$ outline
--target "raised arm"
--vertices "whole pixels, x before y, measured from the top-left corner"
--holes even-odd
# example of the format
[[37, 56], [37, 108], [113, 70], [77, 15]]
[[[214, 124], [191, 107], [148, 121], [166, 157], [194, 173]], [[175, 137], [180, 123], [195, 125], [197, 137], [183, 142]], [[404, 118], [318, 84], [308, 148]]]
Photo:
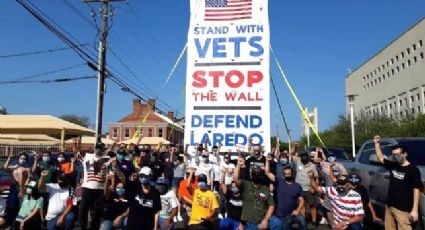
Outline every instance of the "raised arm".
[[308, 174], [310, 178], [311, 186], [312, 187], [314, 191], [322, 193], [324, 192], [321, 187], [317, 184], [317, 182], [314, 177], [314, 172], [311, 170], [309, 170]]
[[233, 180], [234, 180], [237, 186], [239, 186], [241, 184], [240, 175], [240, 171], [242, 163], [242, 160], [240, 159], [238, 159], [237, 165], [234, 172], [233, 176]]
[[4, 165], [4, 169], [6, 170], [9, 169], [9, 166], [12, 155], [12, 153], [10, 153]]
[[222, 190], [222, 193], [225, 194], [227, 193], [227, 185], [225, 183], [225, 174], [226, 174], [228, 169], [226, 168], [224, 168], [221, 174], [220, 182], [220, 186]]
[[195, 171], [191, 170], [188, 177], [188, 183], [186, 184], [186, 188], [191, 196], [192, 194], [193, 196], [194, 191], [192, 187], [191, 186], [190, 180], [191, 182], [193, 177], [194, 172]]
[[376, 156], [379, 161], [379, 162], [384, 163], [384, 155], [382, 151], [380, 141], [381, 139], [379, 135], [375, 135], [377, 136], [374, 136], [373, 140], [375, 144], [375, 150]]
[[45, 181], [46, 176], [47, 178], [48, 172], [49, 171], [45, 170], [41, 172], [40, 178], [38, 184], [38, 188], [40, 191], [44, 191], [46, 190]]
[[37, 169], [37, 165], [40, 158], [40, 156], [38, 155], [36, 155], [34, 161], [31, 171], [33, 173], [35, 173]]
[[275, 182], [275, 176], [274, 174], [270, 172], [270, 163], [272, 159], [271, 156], [267, 156], [265, 164], [265, 173], [268, 178], [273, 182]]

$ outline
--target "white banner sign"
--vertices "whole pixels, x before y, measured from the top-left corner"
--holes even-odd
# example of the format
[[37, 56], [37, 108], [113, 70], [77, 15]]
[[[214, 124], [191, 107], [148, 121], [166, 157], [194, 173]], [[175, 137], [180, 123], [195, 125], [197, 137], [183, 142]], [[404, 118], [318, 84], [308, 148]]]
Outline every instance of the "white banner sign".
[[191, 147], [190, 151], [199, 144], [207, 143], [209, 147], [222, 144], [222, 151], [235, 151], [238, 146], [246, 146], [251, 139], [253, 144], [260, 144], [264, 146], [266, 151], [270, 151], [270, 116], [269, 73], [269, 39], [268, 6], [267, 0], [191, 0], [191, 13], [188, 37], [188, 46], [186, 84], [186, 107], [185, 140]]

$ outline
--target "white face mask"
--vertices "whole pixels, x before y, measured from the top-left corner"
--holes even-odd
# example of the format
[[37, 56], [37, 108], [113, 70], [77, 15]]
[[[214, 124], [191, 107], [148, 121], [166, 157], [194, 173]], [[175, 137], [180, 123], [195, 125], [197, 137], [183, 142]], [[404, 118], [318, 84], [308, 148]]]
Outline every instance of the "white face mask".
[[18, 163], [20, 164], [18, 165], [24, 165], [26, 162], [27, 161], [23, 159], [19, 159]]
[[56, 159], [59, 161], [57, 162], [61, 163], [65, 161], [65, 158], [61, 157], [60, 157]]
[[49, 156], [43, 156], [42, 159], [44, 162], [48, 162], [50, 158]]

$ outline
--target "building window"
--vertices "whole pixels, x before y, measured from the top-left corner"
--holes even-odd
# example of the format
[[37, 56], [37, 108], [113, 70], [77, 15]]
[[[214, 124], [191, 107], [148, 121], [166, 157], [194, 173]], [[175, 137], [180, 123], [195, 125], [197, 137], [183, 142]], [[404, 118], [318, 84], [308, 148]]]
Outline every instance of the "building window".
[[391, 65], [395, 64], [394, 63], [394, 59], [392, 57], [391, 59]]
[[410, 48], [407, 48], [406, 52], [407, 50], [407, 54], [410, 54]]
[[374, 80], [376, 86], [377, 83], [377, 79]]
[[414, 96], [411, 96], [411, 103], [415, 102], [414, 101]]
[[419, 40], [419, 47], [422, 47], [423, 43], [422, 40]]
[[387, 72], [387, 76], [389, 79], [390, 75], [390, 72]]
[[128, 128], [126, 128], [124, 134], [124, 138], [129, 138], [130, 136], [130, 129]]
[[382, 68], [382, 70], [385, 70], [385, 65], [383, 63]]
[[417, 108], [418, 113], [422, 112], [421, 111], [421, 109], [419, 105]]
[[392, 76], [393, 75], [395, 74], [395, 70], [393, 68], [391, 71]]
[[153, 137], [153, 129], [149, 128], [148, 131], [148, 137]]
[[408, 60], [407, 62], [407, 66], [408, 68], [411, 64], [411, 60]]
[[420, 100], [420, 94], [419, 93], [415, 96], [417, 96], [417, 100]]
[[415, 52], [416, 48], [416, 44], [413, 44], [413, 49]]
[[399, 72], [400, 71], [400, 67], [398, 65], [396, 68], [396, 72]]
[[389, 104], [389, 108], [392, 109], [392, 104]]
[[413, 58], [415, 64], [417, 61], [417, 56], [415, 56]]
[[415, 115], [415, 108], [413, 108], [411, 110], [413, 115], [414, 113]]
[[386, 67], [390, 66], [389, 65], [389, 61], [386, 62]]
[[117, 128], [113, 128], [112, 133], [112, 138], [114, 139], [118, 138], [118, 129]]
[[420, 53], [420, 59], [424, 59], [424, 54], [422, 53], [424, 52]]
[[399, 106], [402, 106], [402, 100], [399, 100]]
[[399, 57], [400, 56], [396, 55], [396, 61], [399, 61]]
[[401, 58], [403, 59], [405, 55], [404, 56], [404, 52], [401, 52]]
[[405, 63], [402, 63], [402, 69], [405, 69]]
[[163, 137], [163, 129], [158, 129], [158, 137]]

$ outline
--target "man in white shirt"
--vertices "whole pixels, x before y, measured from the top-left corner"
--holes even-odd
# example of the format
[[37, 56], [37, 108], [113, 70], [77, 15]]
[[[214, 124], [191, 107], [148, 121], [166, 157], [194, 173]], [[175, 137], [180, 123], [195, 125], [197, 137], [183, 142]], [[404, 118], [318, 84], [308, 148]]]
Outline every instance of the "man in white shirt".
[[57, 183], [45, 183], [45, 179], [49, 172], [45, 170], [41, 172], [41, 175], [39, 180], [38, 187], [40, 191], [46, 191], [49, 195], [49, 200], [46, 217], [48, 230], [54, 230], [58, 228], [66, 230], [72, 229], [74, 218], [74, 213], [72, 212], [73, 202], [73, 198], [71, 193], [69, 189], [69, 177], [65, 174], [60, 174], [57, 179]]

